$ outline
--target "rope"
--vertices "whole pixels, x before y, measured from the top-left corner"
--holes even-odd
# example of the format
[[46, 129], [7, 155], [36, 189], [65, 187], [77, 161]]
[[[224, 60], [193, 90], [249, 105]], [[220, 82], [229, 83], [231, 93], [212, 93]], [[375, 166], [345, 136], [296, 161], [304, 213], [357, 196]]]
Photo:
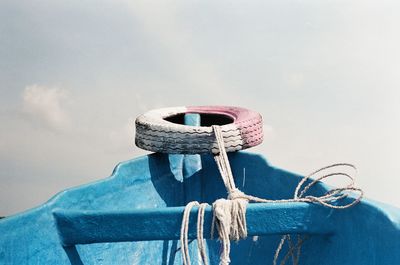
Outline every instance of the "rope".
[[204, 231], [204, 217], [205, 209], [208, 205], [207, 203], [203, 203], [199, 204], [196, 200], [188, 203], [185, 207], [182, 220], [181, 227], [180, 240], [181, 244], [182, 260], [184, 265], [191, 265], [189, 250], [188, 232], [189, 228], [189, 223], [190, 213], [193, 207], [198, 206], [197, 227], [197, 233], [198, 255], [202, 263], [201, 264], [208, 265], [208, 260], [205, 245], [204, 234], [203, 229]]
[[216, 227], [219, 235], [219, 240], [221, 241], [222, 249], [220, 256], [220, 265], [228, 265], [230, 262], [229, 254], [230, 252], [230, 240], [238, 241], [240, 239], [247, 237], [247, 231], [245, 215], [246, 215], [246, 209], [248, 202], [247, 200], [243, 199], [228, 200], [224, 199], [217, 199], [213, 204], [213, 220], [211, 234], [212, 236], [214, 233], [214, 227]]
[[192, 201], [187, 204], [184, 210], [181, 227], [181, 232], [180, 236], [181, 248], [183, 264], [186, 265], [191, 265], [189, 252], [188, 249], [188, 244], [189, 246], [188, 239], [189, 219], [191, 210], [194, 206], [198, 206], [200, 204], [196, 201]]
[[[243, 193], [236, 187], [227, 154], [225, 149], [223, 135], [220, 127], [216, 125], [212, 126], [215, 136], [219, 152], [214, 157], [224, 184], [228, 194], [227, 199], [219, 199], [213, 203], [213, 218], [211, 232], [212, 237], [214, 234], [214, 227], [216, 227], [218, 232], [218, 237], [221, 242], [222, 249], [220, 257], [220, 265], [229, 265], [230, 261], [230, 240], [238, 241], [247, 237], [246, 217], [246, 210], [248, 202], [279, 203], [302, 202], [319, 204], [334, 209], [343, 209], [351, 207], [360, 202], [363, 196], [363, 191], [359, 188], [355, 187], [355, 179], [352, 175], [342, 172], [336, 172], [323, 174], [326, 170], [338, 167], [346, 167], [358, 172], [354, 165], [346, 163], [340, 163], [327, 166], [313, 172], [302, 179], [298, 184], [296, 188], [292, 199], [287, 199], [273, 200], [261, 198]], [[197, 225], [197, 233], [198, 251], [202, 264], [208, 265], [203, 236], [204, 210], [207, 204], [200, 204], [197, 202], [190, 202], [185, 208], [183, 216], [181, 231], [181, 249], [183, 257], [183, 265], [190, 265], [190, 257], [188, 251], [188, 233], [189, 213], [193, 206], [199, 206]], [[295, 245], [289, 235], [283, 235], [277, 247], [273, 260], [273, 265], [277, 265], [279, 255], [285, 243], [288, 242], [288, 252], [282, 260], [280, 265], [284, 265], [291, 255], [294, 265], [298, 264], [301, 251], [301, 247], [306, 238], [299, 235]], [[310, 188], [322, 180], [334, 176], [340, 176], [345, 177], [350, 181], [347, 185], [343, 187], [331, 189], [321, 196], [305, 195]], [[351, 201], [343, 205], [337, 205], [334, 203], [349, 196], [349, 192], [355, 192], [359, 195]], [[308, 182], [315, 174], [322, 174], [321, 176], [315, 178]]]
[[203, 237], [204, 231], [203, 233], [204, 223], [204, 217], [205, 209], [208, 205], [207, 203], [203, 203], [199, 205], [198, 215], [197, 222], [197, 239], [199, 255], [201, 259], [202, 264], [207, 265], [208, 265], [208, 261], [205, 244], [205, 241]]

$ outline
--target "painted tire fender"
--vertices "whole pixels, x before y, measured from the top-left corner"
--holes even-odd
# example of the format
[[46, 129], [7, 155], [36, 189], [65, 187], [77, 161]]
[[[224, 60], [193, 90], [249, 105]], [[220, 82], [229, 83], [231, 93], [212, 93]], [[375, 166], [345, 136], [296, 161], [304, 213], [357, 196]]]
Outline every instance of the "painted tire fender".
[[220, 125], [223, 134], [226, 151], [231, 152], [241, 150], [260, 144], [263, 140], [262, 122], [262, 118], [259, 113], [243, 108], [238, 107], [220, 106], [197, 106], [195, 107], [175, 107], [152, 110], [140, 116], [136, 119], [136, 133], [135, 142], [137, 146], [145, 150], [163, 153], [195, 154], [208, 153], [217, 153], [217, 146], [213, 130], [211, 126], [189, 126], [172, 122], [170, 120], [188, 113], [196, 113], [206, 115], [223, 115], [219, 118], [229, 119], [230, 122]]

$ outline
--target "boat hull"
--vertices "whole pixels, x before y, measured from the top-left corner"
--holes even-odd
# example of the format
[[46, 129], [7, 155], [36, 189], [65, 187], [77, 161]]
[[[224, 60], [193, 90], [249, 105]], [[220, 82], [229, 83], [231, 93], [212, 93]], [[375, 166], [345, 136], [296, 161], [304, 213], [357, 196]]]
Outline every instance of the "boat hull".
[[[145, 239], [131, 242], [128, 237], [122, 237], [131, 229], [149, 230], [154, 234], [155, 226], [161, 234], [162, 229], [178, 229], [176, 222], [170, 227], [159, 227], [150, 223], [145, 226], [128, 222], [105, 226], [99, 222], [92, 224], [93, 229], [92, 238], [106, 238], [97, 242], [81, 243], [73, 244], [74, 236], [71, 236], [69, 243], [64, 240], [56, 212], [73, 211], [80, 213], [95, 212], [106, 213], [129, 212], [142, 209], [167, 209], [184, 205], [193, 200], [211, 203], [217, 199], [226, 197], [225, 189], [214, 161], [211, 155], [169, 155], [156, 153], [119, 164], [109, 178], [61, 192], [41, 206], [20, 214], [0, 220], [0, 264], [182, 264], [181, 254], [179, 250], [180, 244], [176, 238], [157, 240]], [[386, 265], [400, 264], [400, 211], [396, 208], [365, 199], [352, 208], [343, 210], [325, 209], [323, 213], [326, 221], [312, 224], [316, 230], [308, 230], [300, 235], [307, 237], [302, 246], [299, 264], [316, 265], [358, 264], [367, 265]], [[238, 188], [246, 193], [265, 198], [274, 199], [292, 198], [301, 176], [270, 166], [262, 156], [244, 152], [229, 153], [232, 168]], [[231, 255], [232, 264], [251, 265], [272, 264], [273, 256], [281, 236], [279, 232], [256, 237], [251, 237], [232, 244]], [[219, 264], [220, 243], [216, 240], [207, 239], [207, 250], [212, 264]], [[279, 220], [271, 216], [260, 219], [262, 223], [275, 225], [278, 221], [289, 227], [293, 220], [285, 217], [285, 211], [281, 210]], [[323, 194], [328, 188], [322, 184], [317, 184], [311, 192], [317, 195]], [[193, 262], [197, 257], [196, 242], [194, 240], [189, 247]], [[119, 234], [114, 238], [107, 241], [107, 236], [114, 233]], [[305, 214], [301, 217], [306, 222], [311, 216]], [[286, 245], [282, 251], [282, 259], [287, 250]], [[330, 230], [324, 233], [328, 221]], [[297, 238], [297, 233], [293, 233], [292, 238]]]

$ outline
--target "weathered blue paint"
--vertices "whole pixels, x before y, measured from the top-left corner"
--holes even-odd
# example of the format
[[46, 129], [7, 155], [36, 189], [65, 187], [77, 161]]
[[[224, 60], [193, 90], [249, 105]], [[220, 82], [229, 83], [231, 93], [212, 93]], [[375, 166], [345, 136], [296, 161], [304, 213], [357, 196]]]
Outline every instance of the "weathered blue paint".
[[[0, 220], [0, 264], [160, 264], [165, 265], [182, 264], [177, 235], [180, 225], [179, 214], [186, 203], [191, 200], [211, 203], [219, 198], [226, 197], [225, 189], [214, 161], [211, 155], [193, 156], [171, 156], [164, 154], [152, 154], [119, 164], [109, 178], [61, 192], [46, 203], [29, 211]], [[317, 265], [355, 264], [360, 265], [389, 265], [400, 264], [400, 209], [365, 199], [353, 208], [342, 210], [328, 209], [318, 205], [292, 204], [253, 205], [249, 207], [249, 228], [254, 234], [263, 233], [256, 241], [251, 238], [232, 245], [231, 256], [232, 264], [249, 265], [270, 264], [280, 237], [274, 233], [301, 232], [312, 234], [303, 246], [300, 264]], [[245, 193], [272, 199], [292, 198], [296, 186], [301, 176], [270, 166], [262, 156], [244, 152], [228, 154], [237, 185]], [[218, 264], [220, 245], [216, 240], [206, 239], [211, 264]], [[319, 184], [313, 188], [312, 193], [321, 194], [326, 191], [326, 186]], [[119, 242], [138, 238], [141, 234], [149, 239], [164, 238], [159, 240]], [[194, 240], [190, 245], [192, 257], [196, 257], [196, 244]], [[208, 226], [210, 217], [209, 210], [206, 217]], [[77, 244], [86, 242], [101, 242], [105, 243]], [[141, 221], [146, 219], [151, 221], [146, 225]], [[148, 217], [149, 212], [155, 215]], [[170, 236], [171, 240], [163, 239]]]
[[[184, 207], [170, 207], [166, 208], [144, 209], [126, 211], [93, 211], [57, 210], [53, 211], [62, 244], [66, 246], [78, 244], [88, 244], [93, 243], [138, 241], [179, 239]], [[285, 234], [333, 234], [337, 228], [334, 224], [330, 209], [318, 205], [303, 203], [286, 203], [282, 205], [278, 203], [261, 203], [257, 204], [250, 204], [247, 209], [246, 217], [249, 236], [258, 235]], [[205, 211], [204, 224], [204, 238], [211, 238], [212, 214], [212, 209], [209, 205]], [[196, 239], [196, 229], [197, 211], [191, 211], [188, 239]], [[269, 216], [269, 222], [260, 222], [260, 217]], [[99, 231], [107, 231], [107, 233], [99, 233]], [[281, 222], [282, 218], [287, 222]], [[214, 237], [219, 236], [215, 233]]]

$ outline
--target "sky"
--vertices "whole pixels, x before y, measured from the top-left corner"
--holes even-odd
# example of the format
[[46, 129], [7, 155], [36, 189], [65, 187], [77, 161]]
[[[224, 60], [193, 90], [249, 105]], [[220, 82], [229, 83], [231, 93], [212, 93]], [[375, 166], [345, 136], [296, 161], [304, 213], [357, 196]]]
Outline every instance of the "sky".
[[52, 1], [24, 1], [0, 0], [0, 216], [8, 216], [41, 204], [60, 191], [109, 176], [116, 164], [147, 153], [134, 146], [134, 120], [140, 114], [154, 108], [191, 105], [230, 105], [248, 107], [263, 115], [265, 139], [263, 144], [251, 151], [263, 154], [272, 165], [302, 174], [335, 162], [349, 162], [357, 165], [359, 172], [357, 183], [365, 192], [367, 197], [400, 207], [400, 164], [397, 160], [400, 147], [400, 30], [400, 1], [338, 1], [290, 1], [286, 0], [264, 1]]

